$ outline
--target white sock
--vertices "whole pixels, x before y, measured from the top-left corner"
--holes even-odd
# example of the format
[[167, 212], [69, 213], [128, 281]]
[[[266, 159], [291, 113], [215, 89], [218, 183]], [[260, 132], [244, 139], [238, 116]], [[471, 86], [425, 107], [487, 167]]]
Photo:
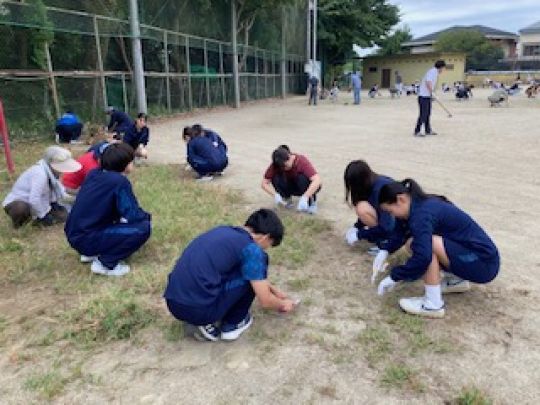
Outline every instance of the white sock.
[[444, 301], [442, 300], [441, 285], [425, 285], [425, 298], [427, 306], [432, 309], [439, 309], [444, 305]]

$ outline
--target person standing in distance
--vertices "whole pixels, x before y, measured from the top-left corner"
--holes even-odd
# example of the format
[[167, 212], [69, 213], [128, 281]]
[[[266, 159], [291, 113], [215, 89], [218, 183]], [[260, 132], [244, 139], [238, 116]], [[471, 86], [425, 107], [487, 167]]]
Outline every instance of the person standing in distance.
[[432, 131], [430, 123], [430, 119], [433, 96], [433, 91], [435, 90], [438, 77], [442, 72], [446, 65], [445, 60], [438, 60], [433, 67], [428, 70], [421, 82], [418, 95], [419, 111], [419, 115], [414, 132], [414, 136], [425, 136], [421, 134], [421, 128], [424, 124], [425, 131], [425, 135], [436, 135], [436, 132]]
[[351, 75], [351, 88], [353, 92], [354, 102], [355, 105], [359, 105], [361, 101], [361, 78], [358, 72], [354, 71]]

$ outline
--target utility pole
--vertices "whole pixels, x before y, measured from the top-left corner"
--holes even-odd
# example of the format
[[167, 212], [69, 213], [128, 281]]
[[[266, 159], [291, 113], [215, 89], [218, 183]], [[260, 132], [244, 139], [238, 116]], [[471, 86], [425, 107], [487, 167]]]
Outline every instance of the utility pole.
[[236, 3], [235, 5], [236, 0], [231, 0], [231, 22], [232, 40], [233, 62], [233, 74], [234, 94], [235, 100], [234, 104], [235, 108], [240, 108], [240, 97], [239, 74], [238, 58], [237, 35], [237, 26]]
[[129, 0], [130, 12], [130, 21], [132, 41], [133, 63], [134, 69], [133, 74], [136, 86], [137, 106], [139, 113], [147, 113], [147, 104], [145, 86], [144, 70], [142, 54], [142, 49], [140, 37], [140, 30], [137, 0]]
[[313, 0], [313, 56], [314, 64], [317, 60], [317, 0]]
[[307, 14], [307, 21], [306, 25], [307, 25], [306, 47], [306, 59], [309, 64], [311, 60], [311, 51], [312, 47], [311, 42], [311, 18], [312, 0], [306, 0], [308, 1]]

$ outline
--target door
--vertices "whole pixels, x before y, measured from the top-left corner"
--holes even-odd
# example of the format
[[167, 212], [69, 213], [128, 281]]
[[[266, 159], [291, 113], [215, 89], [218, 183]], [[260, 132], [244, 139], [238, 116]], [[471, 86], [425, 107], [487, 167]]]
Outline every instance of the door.
[[382, 72], [381, 88], [390, 88], [391, 69], [383, 69]]

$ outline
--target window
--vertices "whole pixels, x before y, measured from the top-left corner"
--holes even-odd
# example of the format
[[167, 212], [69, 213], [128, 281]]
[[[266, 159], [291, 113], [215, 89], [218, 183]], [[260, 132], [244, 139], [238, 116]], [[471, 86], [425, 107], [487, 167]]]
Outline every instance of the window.
[[377, 67], [369, 67], [369, 72], [372, 73], [377, 72], [378, 68], [377, 70]]
[[454, 70], [454, 64], [447, 64], [446, 67], [447, 70]]
[[523, 56], [536, 56], [540, 55], [540, 45], [525, 45], [523, 48]]

